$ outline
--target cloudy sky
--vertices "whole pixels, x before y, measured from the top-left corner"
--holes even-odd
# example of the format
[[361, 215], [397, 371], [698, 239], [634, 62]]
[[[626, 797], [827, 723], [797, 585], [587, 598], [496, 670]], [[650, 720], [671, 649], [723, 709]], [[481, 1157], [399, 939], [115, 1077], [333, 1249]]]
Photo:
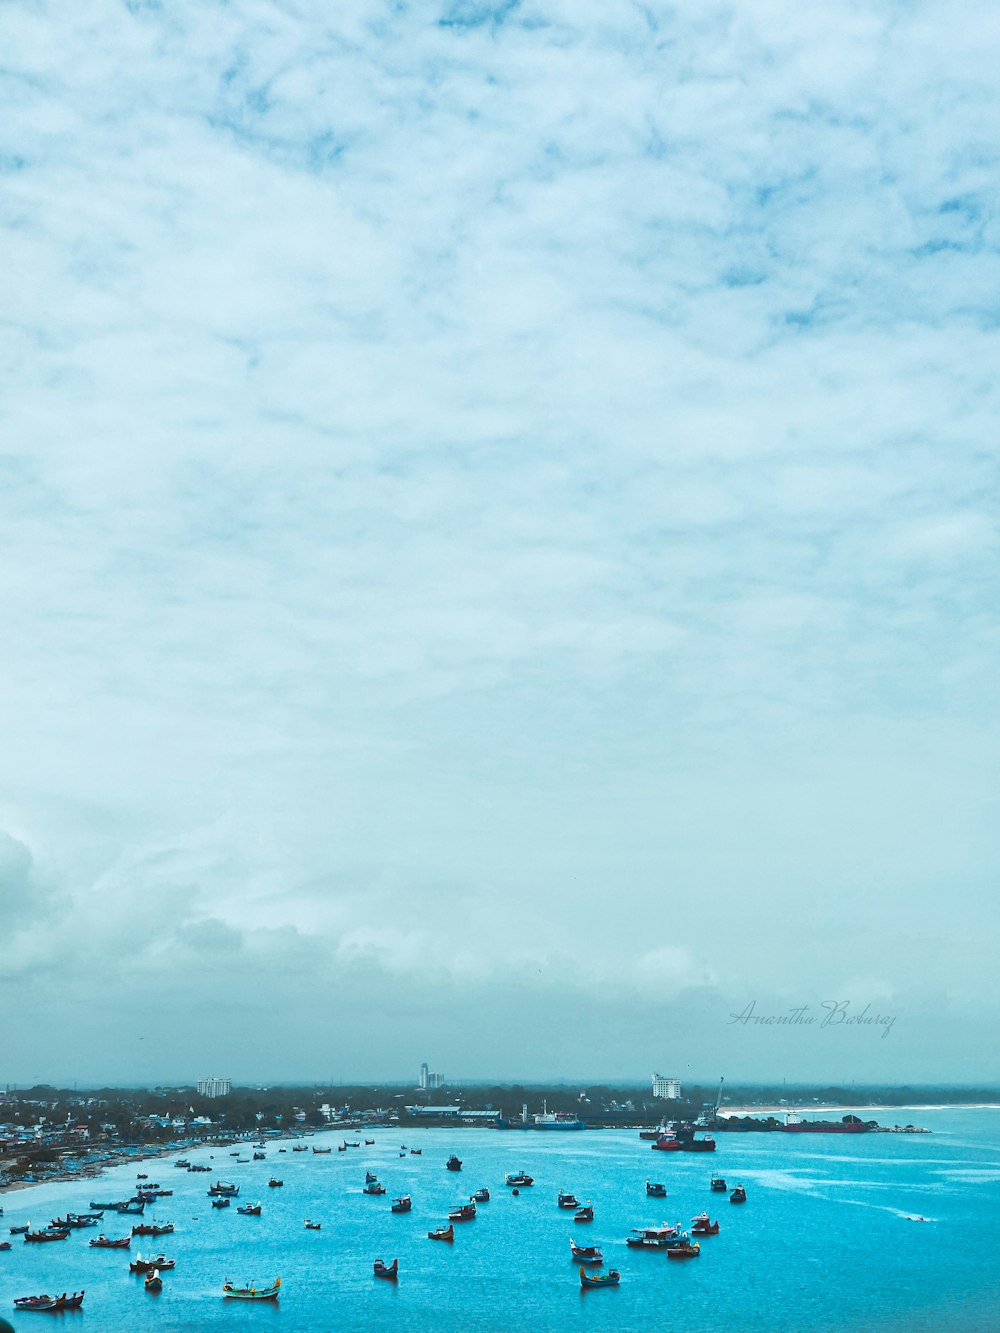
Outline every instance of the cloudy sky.
[[[1000, 25], [991, 3], [473, 0], [10, 1], [0, 17], [0, 913], [1, 1079], [407, 1078], [423, 1060], [455, 1077], [633, 1076], [996, 1079], [998, 884], [998, 202]], [[765, 1017], [834, 1000], [895, 1024], [786, 1028], [732, 1022], [752, 1002]]]

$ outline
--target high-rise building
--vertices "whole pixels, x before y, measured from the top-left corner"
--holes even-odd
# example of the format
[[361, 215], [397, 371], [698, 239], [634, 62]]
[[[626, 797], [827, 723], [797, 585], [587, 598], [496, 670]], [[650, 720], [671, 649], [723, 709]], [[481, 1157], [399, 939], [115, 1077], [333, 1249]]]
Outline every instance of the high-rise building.
[[197, 1085], [198, 1095], [210, 1098], [215, 1098], [229, 1095], [231, 1090], [231, 1080], [220, 1078], [208, 1078], [199, 1080]]
[[654, 1073], [652, 1077], [652, 1097], [662, 1099], [679, 1099], [681, 1095], [681, 1084], [679, 1079], [673, 1078], [666, 1078], [659, 1074]]
[[423, 1062], [420, 1067], [419, 1086], [422, 1090], [428, 1088], [429, 1072], [429, 1067], [427, 1062]]

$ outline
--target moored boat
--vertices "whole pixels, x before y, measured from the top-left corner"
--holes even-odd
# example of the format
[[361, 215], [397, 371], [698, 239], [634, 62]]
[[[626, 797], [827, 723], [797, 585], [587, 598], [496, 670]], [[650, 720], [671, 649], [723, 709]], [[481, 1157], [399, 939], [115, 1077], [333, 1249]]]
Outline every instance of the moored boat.
[[93, 1248], [120, 1249], [129, 1249], [131, 1242], [131, 1235], [116, 1239], [112, 1239], [102, 1234], [96, 1238], [89, 1240], [89, 1246]]
[[15, 1309], [22, 1311], [53, 1311], [57, 1309], [58, 1298], [54, 1298], [47, 1294], [15, 1298], [14, 1303]]
[[219, 1196], [211, 1200], [211, 1207], [214, 1209], [223, 1209], [231, 1207], [231, 1196]]
[[34, 1232], [28, 1231], [24, 1233], [24, 1241], [28, 1243], [45, 1243], [66, 1240], [71, 1232], [67, 1229], [44, 1229]]
[[462, 1161], [454, 1154], [448, 1158], [446, 1165], [446, 1169], [456, 1172], [462, 1170]]
[[173, 1223], [159, 1223], [154, 1221], [150, 1223], [141, 1223], [132, 1227], [132, 1235], [154, 1237], [168, 1234], [172, 1234], [175, 1228]]
[[221, 1196], [236, 1197], [239, 1193], [239, 1185], [229, 1182], [224, 1182], [220, 1180], [208, 1187], [208, 1195], [213, 1196]]
[[582, 1265], [579, 1270], [581, 1289], [589, 1289], [607, 1287], [616, 1287], [620, 1285], [621, 1275], [618, 1269], [609, 1269], [607, 1273], [602, 1274], [594, 1273], [588, 1274]]
[[490, 1190], [486, 1187], [482, 1187], [474, 1192], [470, 1197], [471, 1201], [478, 1203], [488, 1202], [490, 1199]]
[[576, 1208], [580, 1206], [578, 1200], [574, 1194], [566, 1192], [560, 1191], [558, 1197], [557, 1203], [559, 1208]]
[[647, 1180], [645, 1184], [646, 1196], [653, 1197], [663, 1198], [667, 1197], [667, 1191], [664, 1184]]
[[681, 1259], [697, 1257], [700, 1253], [700, 1245], [698, 1241], [692, 1242], [686, 1235], [667, 1248], [667, 1257], [673, 1259]]
[[663, 1225], [659, 1227], [645, 1228], [633, 1228], [630, 1234], [626, 1239], [626, 1245], [631, 1248], [665, 1249], [679, 1236], [679, 1229], [674, 1226]]
[[9, 1229], [9, 1234], [14, 1235], [23, 1235], [29, 1232], [31, 1228], [31, 1223], [29, 1222], [24, 1224], [12, 1226]]
[[747, 1198], [745, 1188], [741, 1186], [735, 1186], [729, 1197], [731, 1203], [738, 1204], [745, 1203]]
[[237, 1213], [241, 1215], [250, 1216], [260, 1216], [262, 1211], [262, 1206], [259, 1201], [253, 1204], [247, 1204], [237, 1207]]
[[72, 1296], [65, 1294], [58, 1298], [56, 1304], [56, 1309], [60, 1310], [81, 1309], [86, 1291], [82, 1290], [79, 1292], [74, 1292]]
[[725, 1178], [712, 1178], [710, 1187], [713, 1192], [727, 1192], [727, 1184]]
[[505, 1184], [508, 1186], [521, 1187], [533, 1185], [533, 1178], [522, 1171], [517, 1173], [505, 1173]]
[[380, 1196], [386, 1193], [385, 1187], [376, 1180], [366, 1184], [362, 1191], [363, 1194], [374, 1196]]
[[132, 1274], [144, 1274], [158, 1268], [161, 1272], [172, 1271], [175, 1267], [176, 1261], [161, 1254], [151, 1259], [142, 1259], [141, 1256], [130, 1262], [129, 1267]]
[[321, 1223], [317, 1221], [313, 1221], [307, 1218], [304, 1222], [304, 1228], [306, 1229], [318, 1231], [321, 1229]]
[[603, 1251], [597, 1246], [578, 1246], [570, 1238], [571, 1258], [578, 1263], [593, 1264], [603, 1264]]
[[159, 1270], [155, 1269], [145, 1275], [144, 1283], [144, 1287], [146, 1291], [152, 1294], [157, 1294], [161, 1292], [163, 1285]]
[[391, 1265], [386, 1265], [383, 1260], [379, 1259], [373, 1262], [373, 1273], [375, 1277], [393, 1280], [397, 1278], [398, 1274], [398, 1259], [394, 1259]]
[[277, 1299], [281, 1283], [280, 1276], [268, 1287], [260, 1288], [250, 1285], [243, 1287], [237, 1287], [227, 1281], [223, 1286], [223, 1297], [228, 1299], [268, 1301]]
[[412, 1197], [408, 1194], [396, 1198], [391, 1205], [391, 1213], [406, 1213], [412, 1210]]
[[692, 1234], [696, 1236], [708, 1236], [718, 1234], [720, 1229], [718, 1220], [710, 1221], [706, 1215], [693, 1220], [692, 1225]]
[[574, 1213], [574, 1223], [587, 1223], [594, 1221], [594, 1209], [589, 1200]]
[[271, 1177], [268, 1182], [268, 1186], [271, 1188], [282, 1188], [284, 1183], [282, 1179]]
[[450, 1242], [454, 1240], [454, 1228], [452, 1224], [445, 1228], [438, 1228], [427, 1233], [429, 1239]]
[[651, 1146], [653, 1150], [662, 1151], [681, 1151], [683, 1146], [681, 1142], [673, 1132], [659, 1136]]
[[448, 1215], [450, 1222], [473, 1220], [476, 1216], [476, 1204], [472, 1201], [456, 1205], [449, 1211]]

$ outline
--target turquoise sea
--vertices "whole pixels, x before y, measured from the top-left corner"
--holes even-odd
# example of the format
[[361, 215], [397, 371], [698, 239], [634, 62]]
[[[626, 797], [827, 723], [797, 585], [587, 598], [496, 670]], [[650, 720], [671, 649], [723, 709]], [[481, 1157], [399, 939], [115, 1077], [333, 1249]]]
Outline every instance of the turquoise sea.
[[[171, 1157], [114, 1168], [92, 1182], [40, 1186], [2, 1196], [4, 1236], [14, 1247], [0, 1255], [0, 1312], [19, 1330], [50, 1320], [109, 1333], [188, 1333], [193, 1330], [263, 1328], [287, 1333], [341, 1330], [466, 1328], [489, 1333], [562, 1333], [566, 1328], [644, 1332], [652, 1327], [696, 1333], [892, 1333], [985, 1333], [1000, 1329], [1000, 1109], [893, 1110], [880, 1119], [928, 1125], [933, 1134], [857, 1136], [718, 1135], [719, 1149], [711, 1155], [658, 1154], [634, 1132], [518, 1133], [483, 1130], [374, 1130], [375, 1145], [319, 1156], [269, 1144], [267, 1161], [237, 1165], [227, 1149], [199, 1149], [186, 1155], [213, 1165], [213, 1175], [177, 1170]], [[175, 1223], [175, 1233], [158, 1241], [134, 1239], [130, 1253], [88, 1249], [95, 1230], [76, 1231], [66, 1242], [36, 1247], [8, 1235], [9, 1226], [87, 1209], [90, 1199], [127, 1197], [140, 1170], [175, 1194], [146, 1213]], [[688, 1220], [705, 1209], [720, 1220], [721, 1234], [703, 1240], [700, 1258], [676, 1263], [661, 1253], [628, 1251], [623, 1242], [630, 1227]], [[581, 1292], [569, 1237], [605, 1248], [605, 1265], [623, 1273], [619, 1289]], [[87, 1292], [83, 1312], [54, 1316], [14, 1313], [14, 1297], [82, 1288]], [[447, 1208], [485, 1184], [493, 1195], [473, 1222], [457, 1225], [454, 1245], [429, 1241], [426, 1231], [446, 1222]], [[150, 1296], [128, 1270], [128, 1257], [161, 1251], [178, 1261], [159, 1296]], [[239, 1181], [242, 1202], [262, 1201], [260, 1219], [210, 1207], [206, 1187], [216, 1177]], [[265, 1285], [281, 1275], [279, 1303], [246, 1305], [222, 1300], [224, 1279]], [[594, 1203], [595, 1222], [581, 1226], [556, 1205], [560, 1188]], [[749, 1201], [740, 1208], [708, 1188], [713, 1173], [746, 1187]], [[515, 1199], [503, 1183], [505, 1172], [524, 1168], [536, 1181]], [[372, 1278], [372, 1260], [400, 1260], [397, 1285]], [[389, 1192], [383, 1198], [362, 1195], [366, 1168], [375, 1171]], [[390, 1214], [391, 1197], [409, 1191], [415, 1204], [409, 1215]], [[667, 1184], [667, 1200], [646, 1198], [646, 1178]], [[125, 1235], [131, 1219], [107, 1216], [107, 1234]], [[462, 1173], [448, 1173], [444, 1162], [454, 1150], [464, 1161]], [[329, 1133], [307, 1140], [311, 1145], [337, 1144], [342, 1135]], [[399, 1157], [400, 1142], [422, 1149], [422, 1155]], [[306, 1217], [322, 1221], [321, 1232], [303, 1230]], [[272, 1171], [286, 1182], [281, 1190], [267, 1188]]]

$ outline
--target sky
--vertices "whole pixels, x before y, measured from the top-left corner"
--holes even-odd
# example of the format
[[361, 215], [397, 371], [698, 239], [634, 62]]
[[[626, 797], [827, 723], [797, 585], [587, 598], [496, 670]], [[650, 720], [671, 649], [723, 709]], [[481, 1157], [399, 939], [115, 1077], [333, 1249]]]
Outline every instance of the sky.
[[[453, 1078], [713, 1077], [834, 1081], [999, 1080], [998, 549], [1000, 22], [987, 2], [708, 2], [179, 0], [9, 1], [0, 15], [0, 655], [0, 1082], [415, 1078], [421, 1061]], [[816, 1024], [767, 1024], [806, 1005]]]

